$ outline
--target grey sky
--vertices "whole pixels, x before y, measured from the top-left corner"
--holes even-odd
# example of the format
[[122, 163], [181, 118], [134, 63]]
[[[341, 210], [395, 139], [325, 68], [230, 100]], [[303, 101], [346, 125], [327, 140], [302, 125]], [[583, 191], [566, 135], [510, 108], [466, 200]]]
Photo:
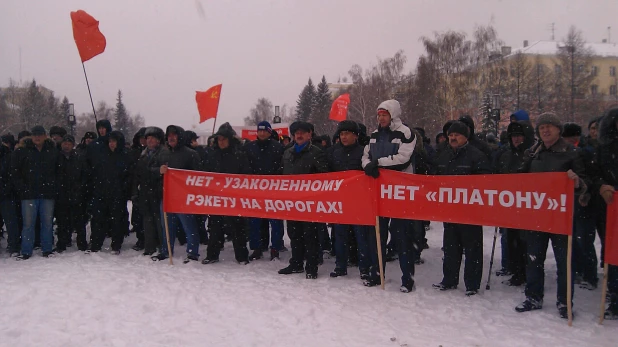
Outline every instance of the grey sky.
[[[618, 13], [618, 2], [595, 0], [521, 0], [517, 1], [475, 0], [454, 1], [356, 0], [297, 0], [129, 0], [125, 1], [75, 0], [2, 0], [0, 4], [0, 86], [7, 86], [10, 78], [19, 81], [19, 47], [22, 52], [22, 81], [33, 79], [57, 92], [58, 96], [67, 95], [74, 104], [77, 113], [88, 112], [91, 108], [80, 61], [73, 39], [69, 12], [82, 8], [100, 21], [100, 28], [107, 39], [107, 51], [85, 63], [94, 99], [114, 104], [117, 90], [123, 89], [126, 107], [133, 113], [142, 113], [148, 125], [164, 126], [173, 123], [189, 128], [197, 124], [197, 110], [194, 98], [196, 90], [205, 90], [212, 85], [223, 83], [218, 124], [228, 121], [238, 126], [259, 97], [268, 97], [275, 105], [294, 104], [309, 76], [316, 82], [324, 74], [329, 82], [336, 82], [355, 63], [365, 67], [376, 61], [376, 57], [389, 57], [402, 48], [408, 57], [408, 69], [412, 69], [423, 50], [418, 37], [450, 29], [471, 32], [476, 24], [487, 24], [492, 17], [501, 38], [510, 46], [519, 47], [524, 39], [532, 41], [550, 38], [550, 23], [556, 22], [556, 38], [563, 38], [572, 23], [582, 30], [587, 40], [601, 42]], [[209, 130], [212, 126], [211, 119], [197, 128]], [[618, 43], [618, 24], [616, 26], [612, 41]], [[200, 17], [198, 1], [205, 15]]]

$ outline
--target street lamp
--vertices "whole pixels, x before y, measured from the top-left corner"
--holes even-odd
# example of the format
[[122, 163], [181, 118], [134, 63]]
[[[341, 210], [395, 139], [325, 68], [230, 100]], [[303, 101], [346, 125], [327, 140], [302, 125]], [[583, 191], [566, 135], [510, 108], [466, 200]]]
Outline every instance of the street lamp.
[[74, 110], [74, 104], [69, 102], [68, 107], [69, 105], [67, 118], [71, 131], [71, 135], [74, 136], [74, 132], [76, 123], [76, 120]]
[[276, 124], [281, 123], [281, 117], [279, 116], [280, 112], [280, 108], [279, 106], [275, 106], [275, 115], [273, 119], [273, 123]]

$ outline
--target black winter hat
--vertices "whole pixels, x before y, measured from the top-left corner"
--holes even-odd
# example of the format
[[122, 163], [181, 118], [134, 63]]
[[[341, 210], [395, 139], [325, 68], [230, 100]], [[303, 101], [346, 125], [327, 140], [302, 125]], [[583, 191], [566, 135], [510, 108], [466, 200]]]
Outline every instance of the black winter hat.
[[58, 135], [62, 137], [64, 137], [66, 134], [67, 136], [67, 131], [63, 127], [57, 126], [53, 126], [50, 128], [49, 135], [51, 136]]
[[450, 127], [455, 121], [456, 120], [450, 120], [446, 122], [443, 127], [443, 132], [444, 136], [448, 136], [448, 131]]
[[197, 140], [199, 137], [195, 132], [190, 130], [186, 130], [185, 133], [185, 138], [188, 143], [192, 142], [193, 140]]
[[582, 132], [582, 127], [575, 123], [565, 123], [563, 127], [562, 136], [563, 137], [568, 137], [581, 136]]
[[97, 137], [98, 137], [96, 133], [91, 131], [89, 131], [84, 134], [83, 139], [97, 139]]
[[32, 133], [26, 130], [25, 130], [18, 132], [18, 139], [17, 139], [18, 141], [25, 137], [31, 136], [32, 134]]
[[512, 136], [519, 135], [525, 136], [524, 127], [521, 123], [515, 122], [513, 122], [508, 125], [507, 130], [507, 134], [508, 138], [511, 138]]
[[2, 135], [1, 140], [2, 144], [3, 143], [9, 144], [12, 148], [14, 146], [16, 141], [15, 140], [14, 136], [10, 133], [4, 135]]
[[165, 135], [162, 129], [158, 127], [149, 127], [145, 129], [144, 135], [147, 139], [150, 136], [154, 136], [155, 138], [159, 139], [160, 142], [164, 142]]
[[468, 126], [469, 130], [469, 135], [466, 136], [468, 137], [474, 135], [475, 124], [474, 121], [471, 116], [468, 115], [464, 115], [459, 118], [459, 121], [463, 123]]
[[468, 126], [462, 122], [458, 121], [454, 121], [451, 125], [448, 130], [448, 134], [450, 135], [452, 133], [457, 133], [465, 136], [468, 137], [470, 136], [470, 130]]
[[67, 142], [67, 141], [72, 143], [75, 144], [75, 139], [72, 135], [68, 135], [68, 134], [63, 136], [62, 142]]
[[445, 133], [441, 132], [436, 135], [435, 140], [436, 144], [440, 143], [439, 142], [439, 138], [442, 137], [446, 138], [446, 137]]
[[299, 130], [302, 130], [306, 132], [313, 132], [313, 128], [314, 129], [313, 125], [307, 122], [301, 121], [296, 121], [291, 124], [289, 129], [292, 136], [294, 136], [295, 132]]
[[124, 148], [125, 144], [125, 138], [123, 133], [119, 131], [112, 131], [109, 135], [109, 139], [112, 140], [116, 140], [118, 145], [117, 149], [118, 151], [118, 148]]
[[358, 136], [360, 135], [360, 129], [357, 123], [353, 121], [349, 120], [342, 120], [338, 125], [336, 130], [338, 134], [344, 131], [352, 132]]
[[145, 137], [145, 135], [146, 127], [143, 127], [138, 130], [138, 132], [134, 135], [136, 136], [142, 138], [140, 137]]
[[31, 130], [31, 135], [35, 136], [40, 135], [46, 135], [46, 131], [44, 127], [40, 125], [35, 125]]

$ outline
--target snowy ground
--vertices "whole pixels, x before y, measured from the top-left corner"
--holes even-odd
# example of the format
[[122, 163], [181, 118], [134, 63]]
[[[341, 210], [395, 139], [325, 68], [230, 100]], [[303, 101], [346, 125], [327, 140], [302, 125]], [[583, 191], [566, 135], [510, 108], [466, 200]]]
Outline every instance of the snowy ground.
[[[601, 290], [585, 291], [576, 287], [574, 299], [576, 318], [571, 329], [557, 314], [555, 306], [555, 266], [549, 249], [545, 307], [542, 311], [520, 314], [513, 309], [523, 298], [522, 289], [506, 287], [499, 282], [504, 278], [492, 278], [492, 289], [470, 298], [464, 296], [463, 282], [458, 290], [444, 293], [431, 289], [431, 284], [441, 281], [441, 224], [433, 223], [428, 235], [430, 248], [422, 254], [427, 263], [417, 267], [417, 291], [409, 294], [399, 293], [400, 273], [397, 263], [388, 263], [386, 291], [361, 286], [356, 268], [350, 269], [348, 277], [332, 279], [327, 276], [334, 267], [334, 259], [329, 259], [319, 268], [319, 280], [306, 280], [303, 274], [283, 276], [275, 272], [287, 264], [290, 252], [283, 253], [280, 263], [260, 260], [243, 267], [234, 262], [231, 244], [227, 242], [221, 263], [210, 265], [195, 263], [183, 265], [184, 252], [177, 252], [174, 266], [154, 262], [131, 249], [135, 237], [127, 238], [120, 256], [109, 255], [109, 248], [98, 254], [86, 255], [73, 249], [53, 259], [45, 259], [37, 255], [27, 261], [15, 262], [4, 251], [0, 256], [0, 346], [350, 346], [618, 346], [618, 322], [605, 322], [604, 326], [597, 325]], [[493, 228], [485, 228], [485, 275], [490, 259]], [[500, 256], [498, 241], [496, 259], [498, 265]]]

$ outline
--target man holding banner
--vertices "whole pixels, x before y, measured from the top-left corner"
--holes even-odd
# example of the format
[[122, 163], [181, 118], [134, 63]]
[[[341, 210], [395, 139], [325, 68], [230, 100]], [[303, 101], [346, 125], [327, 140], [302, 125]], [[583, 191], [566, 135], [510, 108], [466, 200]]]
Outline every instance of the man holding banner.
[[[605, 203], [610, 207], [614, 207], [618, 203], [615, 198], [615, 191], [618, 186], [618, 162], [615, 157], [618, 153], [618, 108], [611, 108], [600, 122], [599, 144], [596, 162], [598, 166], [599, 172], [596, 178], [595, 186], [599, 187], [599, 191]], [[608, 268], [608, 290], [610, 298], [610, 303], [604, 315], [605, 319], [618, 320], [618, 255], [615, 254], [617, 250], [610, 244], [606, 244], [605, 248], [607, 251], [604, 258]], [[608, 219], [608, 227], [606, 231], [607, 240], [615, 240], [618, 236], [614, 226], [613, 230]]]
[[[328, 162], [325, 153], [319, 148], [311, 143], [312, 133], [313, 126], [310, 123], [299, 121], [290, 126], [290, 132], [294, 139], [294, 144], [284, 152], [282, 162], [282, 171], [284, 175], [293, 175], [323, 173], [328, 172]], [[318, 270], [319, 252], [320, 247], [318, 237], [320, 223], [310, 222], [288, 221], [288, 235], [290, 239], [291, 249], [292, 254], [289, 267], [279, 270], [279, 274], [289, 274], [306, 272], [306, 279], [317, 279]], [[303, 269], [303, 264], [306, 259], [306, 263]]]
[[[551, 239], [557, 267], [557, 280], [558, 288], [556, 304], [561, 318], [569, 319], [567, 304], [567, 269], [569, 240], [572, 230], [565, 230], [559, 233], [553, 233], [534, 231], [529, 231], [526, 238], [528, 260], [526, 275], [525, 301], [514, 309], [518, 312], [523, 312], [541, 309], [543, 304], [545, 275], [544, 268], [548, 244]], [[587, 186], [583, 179], [585, 175], [585, 168], [582, 155], [575, 147], [567, 143], [561, 136], [563, 127], [559, 117], [552, 113], [544, 113], [537, 118], [536, 132], [541, 141], [527, 151], [527, 157], [522, 168], [522, 172], [530, 173], [545, 172], [566, 172], [569, 178], [574, 181], [575, 193], [580, 195], [586, 192]], [[572, 293], [573, 284], [571, 280], [570, 284]]]
[[[399, 102], [395, 100], [387, 100], [380, 104], [377, 111], [378, 128], [371, 135], [370, 143], [365, 147], [362, 160], [362, 164], [366, 174], [374, 178], [379, 178], [379, 168], [383, 168], [393, 170], [410, 173], [414, 173], [414, 166], [411, 161], [417, 139], [410, 129], [400, 121], [401, 109]], [[413, 228], [412, 221], [392, 218], [390, 222], [390, 227], [399, 255], [400, 267], [402, 271], [402, 284], [399, 291], [406, 293], [414, 291], [414, 265]], [[384, 271], [384, 269], [378, 269], [377, 257], [374, 257], [374, 262], [369, 279], [363, 282], [367, 286], [374, 286], [380, 283], [379, 271]], [[385, 249], [389, 224], [389, 218], [380, 218], [382, 254], [385, 254]]]
[[[465, 254], [464, 280], [467, 296], [477, 295], [482, 278], [483, 258], [483, 230], [481, 225], [475, 225], [448, 223], [444, 223], [443, 249], [444, 247], [443, 278], [441, 282], [432, 286], [441, 291], [456, 289], [459, 283], [459, 276], [462, 257]], [[440, 153], [434, 163], [433, 173], [437, 175], [467, 175], [488, 174], [492, 172], [487, 155], [469, 142], [470, 132], [468, 125], [456, 120], [448, 129], [448, 147]]]

